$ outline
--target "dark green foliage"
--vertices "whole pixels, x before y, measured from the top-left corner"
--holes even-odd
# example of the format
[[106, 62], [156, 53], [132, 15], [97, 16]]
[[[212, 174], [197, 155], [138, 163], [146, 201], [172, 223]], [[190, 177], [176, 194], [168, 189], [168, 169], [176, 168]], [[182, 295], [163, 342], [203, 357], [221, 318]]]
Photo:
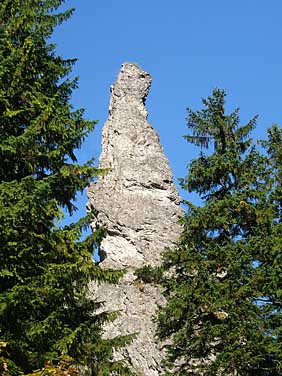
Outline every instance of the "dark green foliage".
[[173, 375], [242, 375], [279, 375], [282, 371], [282, 333], [281, 296], [282, 292], [281, 245], [281, 132], [276, 126], [270, 132], [270, 139], [267, 145], [271, 161], [255, 149], [249, 136], [256, 123], [256, 118], [252, 119], [247, 125], [239, 126], [239, 110], [235, 111], [229, 115], [225, 114], [225, 92], [216, 89], [211, 97], [203, 101], [204, 109], [196, 112], [188, 110], [188, 127], [192, 134], [184, 137], [191, 143], [202, 148], [199, 158], [190, 163], [188, 177], [181, 180], [182, 188], [198, 193], [204, 202], [198, 207], [187, 201], [188, 210], [183, 221], [183, 234], [176, 249], [165, 251], [163, 268], [170, 273], [170, 277], [163, 277], [163, 284], [168, 301], [167, 306], [159, 311], [159, 335], [161, 339], [172, 338], [172, 342], [168, 347], [167, 368], [173, 370]]
[[135, 273], [138, 279], [142, 280], [145, 283], [151, 283], [156, 284], [160, 283], [163, 279], [163, 268], [161, 267], [152, 267], [148, 265], [145, 266], [136, 270]]
[[129, 374], [120, 363], [111, 363], [113, 348], [124, 344], [130, 338], [118, 338], [110, 341], [101, 339], [102, 324], [110, 318], [108, 314], [94, 314], [99, 305], [87, 298], [87, 284], [92, 280], [117, 281], [122, 272], [101, 271], [92, 261], [93, 246], [99, 238], [99, 234], [92, 235], [83, 241], [79, 241], [83, 227], [87, 225], [88, 217], [75, 225], [62, 228], [55, 225], [62, 216], [62, 207], [72, 213], [75, 208], [74, 203], [77, 192], [83, 190], [100, 172], [89, 163], [82, 165], [77, 164], [74, 152], [93, 128], [95, 123], [83, 119], [83, 110], [73, 110], [69, 102], [71, 94], [77, 83], [67, 77], [75, 60], [65, 60], [55, 54], [54, 46], [47, 43], [54, 27], [70, 17], [72, 10], [62, 13], [57, 12], [63, 0], [2, 0], [0, 6], [0, 237], [1, 241], [0, 256], [0, 339], [5, 345], [7, 362], [12, 375], [18, 375], [20, 371], [28, 372], [41, 367], [48, 361], [57, 361], [66, 353], [78, 362], [92, 367], [95, 375], [108, 375], [112, 373]]

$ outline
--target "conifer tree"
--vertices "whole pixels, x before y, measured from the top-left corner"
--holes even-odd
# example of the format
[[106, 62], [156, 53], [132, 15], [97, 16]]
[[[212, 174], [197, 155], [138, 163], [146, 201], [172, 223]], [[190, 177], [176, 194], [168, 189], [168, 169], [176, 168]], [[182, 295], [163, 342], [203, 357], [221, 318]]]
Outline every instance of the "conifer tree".
[[[282, 274], [282, 255], [281, 251], [282, 247], [282, 129], [275, 125], [268, 130], [268, 140], [261, 143], [265, 146], [268, 158], [268, 168], [267, 172], [272, 185], [271, 189], [266, 198], [268, 205], [268, 209], [260, 220], [257, 233], [252, 243], [253, 249], [256, 253], [258, 262], [256, 282], [261, 292], [261, 296], [259, 301], [262, 311], [262, 315], [265, 325], [265, 332], [275, 340], [270, 343], [269, 352], [269, 358], [278, 371], [275, 375], [282, 373]], [[273, 373], [265, 373], [268, 375]]]
[[[188, 127], [192, 134], [185, 136], [187, 141], [201, 148], [200, 156], [190, 163], [187, 177], [181, 181], [182, 187], [190, 192], [196, 192], [202, 198], [202, 206], [196, 206], [187, 201], [188, 210], [183, 221], [183, 233], [176, 249], [165, 251], [163, 269], [170, 272], [164, 274], [163, 284], [168, 302], [159, 312], [159, 335], [161, 339], [169, 339], [167, 362], [168, 374], [181, 375], [225, 376], [230, 375], [244, 376], [255, 375], [281, 375], [282, 347], [281, 330], [281, 218], [278, 214], [277, 200], [281, 199], [281, 182], [276, 184], [275, 200], [271, 198], [273, 194], [273, 170], [267, 158], [258, 152], [252, 144], [250, 133], [256, 125], [256, 117], [244, 126], [239, 125], [239, 109], [229, 115], [225, 114], [225, 91], [216, 89], [208, 99], [203, 100], [204, 108], [199, 111], [188, 110]], [[278, 159], [278, 145], [274, 146], [273, 136], [268, 146], [273, 155], [273, 159]], [[271, 132], [277, 136], [277, 129]]]
[[90, 280], [104, 280], [116, 282], [121, 273], [99, 270], [92, 261], [93, 245], [97, 240], [97, 233], [80, 242], [82, 228], [87, 224], [87, 219], [63, 228], [56, 225], [62, 216], [62, 209], [66, 209], [71, 215], [75, 208], [74, 203], [77, 192], [82, 191], [99, 172], [90, 162], [83, 165], [77, 163], [75, 151], [94, 127], [94, 123], [83, 118], [83, 110], [74, 110], [69, 102], [72, 91], [78, 83], [68, 77], [75, 60], [66, 60], [56, 54], [54, 45], [50, 43], [50, 37], [55, 27], [70, 17], [73, 11], [59, 12], [63, 0], [2, 0], [0, 6], [0, 237], [1, 241], [0, 256], [0, 368], [9, 375], [18, 375], [43, 367], [46, 362], [57, 362], [66, 354], [74, 359], [76, 363], [83, 364], [92, 369], [93, 375], [130, 374], [121, 364], [112, 360], [113, 348], [124, 344], [128, 338], [118, 338], [111, 340], [101, 340], [102, 324], [111, 318], [105, 313], [96, 314], [98, 304], [87, 297], [87, 287]]

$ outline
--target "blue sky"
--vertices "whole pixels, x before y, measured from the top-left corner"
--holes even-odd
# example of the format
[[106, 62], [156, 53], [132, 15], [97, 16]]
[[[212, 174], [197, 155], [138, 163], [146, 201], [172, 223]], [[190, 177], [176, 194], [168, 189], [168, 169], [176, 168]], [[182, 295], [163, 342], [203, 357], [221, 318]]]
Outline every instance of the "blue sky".
[[[274, 123], [282, 124], [282, 45], [282, 4], [281, 0], [239, 0], [233, 1], [229, 0], [144, 0], [140, 1], [128, 0], [68, 0], [65, 7], [76, 7], [76, 12], [71, 19], [56, 30], [52, 39], [57, 43], [57, 52], [67, 58], [76, 56], [79, 60], [73, 72], [79, 79], [79, 88], [75, 91], [72, 101], [76, 108], [85, 107], [87, 118], [100, 120], [96, 130], [89, 138], [79, 152], [80, 162], [95, 157], [98, 162], [101, 139], [101, 129], [107, 117], [110, 91], [109, 87], [115, 80], [122, 62], [136, 62], [153, 76], [153, 83], [147, 102], [150, 122], [159, 133], [163, 147], [173, 170], [175, 179], [185, 176], [187, 163], [196, 156], [195, 150], [183, 140], [182, 135], [186, 133], [186, 108], [201, 109], [201, 98], [209, 95], [214, 87], [225, 89], [228, 93], [227, 108], [231, 110], [240, 106], [242, 123], [259, 113], [258, 127], [254, 134], [255, 138], [265, 138], [267, 128]], [[78, 216], [84, 215], [86, 198], [79, 197], [77, 204], [80, 208]]]

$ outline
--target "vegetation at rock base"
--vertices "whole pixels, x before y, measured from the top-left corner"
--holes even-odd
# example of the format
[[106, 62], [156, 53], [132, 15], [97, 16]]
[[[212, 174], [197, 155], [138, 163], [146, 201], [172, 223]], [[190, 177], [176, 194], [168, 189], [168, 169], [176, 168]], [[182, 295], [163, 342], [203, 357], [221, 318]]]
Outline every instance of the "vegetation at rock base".
[[[200, 156], [190, 162], [187, 177], [180, 181], [183, 188], [198, 194], [202, 200], [202, 206], [196, 206], [187, 201], [187, 212], [182, 221], [183, 233], [176, 248], [166, 251], [164, 255], [162, 284], [168, 301], [166, 307], [160, 309], [158, 330], [160, 339], [172, 339], [167, 347], [168, 355], [166, 360], [167, 374], [212, 376], [217, 375], [259, 376], [282, 375], [282, 256], [281, 221], [282, 185], [281, 152], [282, 131], [275, 125], [269, 131], [269, 139], [263, 143], [265, 151], [259, 152], [249, 136], [256, 124], [256, 117], [243, 126], [239, 125], [239, 109], [229, 115], [225, 113], [225, 92], [215, 88], [211, 97], [203, 100], [204, 109], [198, 111], [188, 110], [188, 126], [190, 134], [185, 137], [188, 142], [201, 148]], [[144, 271], [149, 279], [150, 270]], [[157, 269], [154, 276], [160, 277]]]
[[72, 15], [73, 10], [59, 12], [63, 0], [2, 0], [0, 6], [0, 237], [1, 241], [0, 256], [0, 364], [3, 374], [17, 375], [39, 369], [51, 363], [56, 364], [67, 354], [78, 364], [83, 364], [92, 369], [94, 375], [108, 375], [112, 374], [127, 375], [131, 373], [120, 363], [113, 361], [113, 349], [125, 344], [130, 338], [101, 339], [102, 324], [113, 317], [106, 313], [97, 313], [98, 303], [87, 298], [88, 281], [98, 280], [116, 282], [122, 273], [98, 269], [92, 261], [93, 245], [99, 240], [99, 234], [95, 233], [80, 242], [82, 229], [88, 225], [88, 218], [81, 219], [78, 223], [63, 227], [56, 225], [62, 216], [62, 209], [66, 209], [70, 214], [76, 209], [74, 203], [77, 192], [81, 191], [101, 172], [92, 166], [91, 162], [81, 165], [76, 162], [75, 150], [80, 148], [84, 138], [94, 129], [94, 122], [85, 120], [82, 110], [74, 110], [69, 102], [72, 91], [77, 85], [77, 81], [68, 78], [75, 60], [63, 58], [55, 54], [55, 46], [49, 42], [54, 28]]

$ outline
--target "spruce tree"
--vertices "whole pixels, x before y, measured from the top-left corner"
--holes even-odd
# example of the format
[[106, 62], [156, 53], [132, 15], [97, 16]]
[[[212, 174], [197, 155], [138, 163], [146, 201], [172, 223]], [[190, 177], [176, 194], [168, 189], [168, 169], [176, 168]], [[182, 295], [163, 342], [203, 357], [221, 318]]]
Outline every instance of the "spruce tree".
[[[166, 307], [160, 309], [159, 318], [159, 335], [161, 339], [169, 339], [167, 362], [168, 374], [181, 375], [225, 376], [230, 375], [244, 376], [255, 375], [281, 375], [281, 275], [281, 217], [278, 216], [277, 205], [278, 196], [281, 192], [281, 182], [276, 184], [275, 201], [273, 197], [273, 170], [267, 157], [259, 153], [252, 144], [250, 133], [256, 125], [256, 117], [241, 127], [238, 108], [228, 116], [225, 112], [225, 92], [216, 88], [210, 98], [203, 100], [204, 108], [199, 111], [188, 110], [188, 127], [191, 133], [185, 137], [187, 141], [201, 148], [201, 152], [198, 158], [191, 161], [187, 177], [181, 181], [182, 187], [190, 192], [195, 192], [202, 198], [202, 204], [198, 207], [187, 201], [187, 211], [183, 221], [183, 233], [176, 248], [165, 252], [163, 265], [164, 271], [163, 284], [168, 302]], [[272, 139], [268, 147], [273, 149], [273, 160], [279, 149]]]
[[75, 60], [68, 60], [56, 55], [54, 45], [50, 43], [50, 38], [55, 27], [70, 17], [74, 10], [58, 11], [63, 0], [2, 0], [0, 6], [0, 240], [0, 366], [6, 374], [17, 375], [43, 367], [46, 362], [57, 362], [67, 354], [77, 363], [87, 365], [95, 375], [129, 374], [121, 364], [112, 361], [113, 348], [127, 342], [127, 337], [108, 340], [101, 339], [103, 323], [111, 318], [107, 313], [95, 313], [99, 305], [87, 297], [87, 287], [90, 280], [117, 281], [121, 272], [101, 271], [92, 261], [93, 246], [100, 236], [94, 234], [80, 242], [82, 230], [89, 220], [83, 219], [73, 225], [61, 227], [56, 224], [62, 217], [63, 208], [72, 214], [77, 192], [82, 191], [99, 172], [90, 162], [82, 165], [78, 165], [75, 153], [94, 126], [94, 122], [83, 119], [83, 110], [74, 110], [69, 102], [72, 92], [78, 81], [68, 78]]
[[279, 375], [282, 374], [282, 255], [281, 251], [282, 247], [282, 129], [275, 125], [268, 130], [268, 140], [261, 142], [265, 147], [268, 158], [268, 167], [267, 171], [271, 184], [271, 188], [266, 198], [268, 205], [268, 210], [264, 213], [264, 217], [260, 219], [258, 230], [252, 243], [253, 249], [256, 253], [258, 262], [256, 282], [261, 292], [259, 303], [262, 309], [262, 315], [265, 325], [265, 332], [276, 340], [270, 342], [268, 359], [275, 365], [276, 373], [266, 373], [266, 375], [271, 374]]

